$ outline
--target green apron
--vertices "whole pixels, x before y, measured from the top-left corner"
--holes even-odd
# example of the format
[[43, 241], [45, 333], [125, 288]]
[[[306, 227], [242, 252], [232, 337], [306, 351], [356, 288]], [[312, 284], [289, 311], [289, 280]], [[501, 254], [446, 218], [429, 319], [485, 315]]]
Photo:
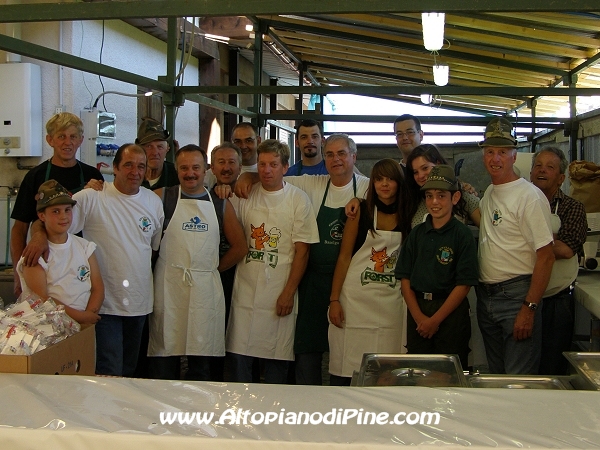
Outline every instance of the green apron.
[[[326, 207], [325, 203], [331, 181], [329, 179], [317, 217], [320, 242], [311, 245], [307, 268], [298, 288], [299, 301], [295, 335], [294, 352], [299, 353], [325, 352], [329, 350], [328, 341], [328, 329], [329, 325], [327, 316], [332, 285], [333, 274], [339, 253], [343, 230], [346, 219], [344, 207], [334, 208]], [[354, 196], [356, 196], [356, 178], [353, 174], [353, 184]]]
[[[86, 184], [84, 178], [83, 174], [83, 170], [79, 161], [77, 161], [80, 171], [80, 186], [69, 190], [70, 194], [74, 194], [82, 190]], [[45, 178], [44, 182], [48, 181], [50, 176], [51, 167], [52, 165], [51, 161], [52, 157], [48, 161], [47, 168], [45, 174]]]

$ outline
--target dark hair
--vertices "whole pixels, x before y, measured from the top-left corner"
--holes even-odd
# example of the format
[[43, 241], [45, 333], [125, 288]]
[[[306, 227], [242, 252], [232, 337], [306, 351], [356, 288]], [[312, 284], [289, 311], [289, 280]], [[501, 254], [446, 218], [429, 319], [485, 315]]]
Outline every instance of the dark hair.
[[395, 129], [396, 123], [410, 120], [414, 121], [416, 129], [416, 131], [421, 131], [422, 127], [420, 119], [410, 114], [403, 114], [395, 119], [393, 124], [394, 130], [395, 132]]
[[122, 159], [123, 152], [128, 149], [131, 149], [132, 152], [142, 154], [146, 157], [146, 154], [143, 148], [137, 144], [131, 143], [126, 143], [121, 145], [117, 151], [113, 160], [113, 167], [119, 168], [120, 163]]
[[315, 120], [311, 119], [304, 119], [306, 120], [302, 120], [297, 126], [296, 129], [297, 133], [299, 133], [300, 127], [304, 127], [309, 128], [316, 126], [319, 128], [319, 131], [322, 138], [324, 134], [323, 128], [321, 123]]
[[240, 122], [233, 127], [231, 131], [231, 136], [233, 136], [233, 133], [239, 128], [244, 128], [242, 127], [250, 128], [253, 130], [256, 136], [259, 136], [259, 131], [258, 127], [250, 122]]
[[383, 159], [375, 163], [371, 172], [368, 190], [366, 200], [367, 219], [371, 233], [376, 233], [374, 226], [374, 217], [377, 194], [375, 190], [375, 180], [386, 177], [397, 182], [396, 202], [397, 208], [397, 224], [404, 236], [407, 236], [411, 228], [411, 217], [410, 212], [412, 209], [412, 200], [408, 192], [402, 171], [399, 164], [395, 161], [391, 159]]
[[207, 155], [205, 150], [198, 146], [193, 144], [189, 144], [184, 146], [177, 150], [175, 154], [175, 160], [177, 160], [178, 156], [183, 153], [201, 152], [200, 153], [203, 158], [205, 169], [207, 166]]
[[413, 195], [420, 195], [420, 188], [414, 179], [414, 176], [412, 164], [417, 157], [422, 157], [429, 162], [437, 165], [442, 164], [449, 164], [441, 154], [438, 148], [432, 144], [421, 144], [414, 149], [409, 155], [406, 162], [407, 184], [409, 189]]
[[[416, 158], [421, 157], [430, 162], [436, 165], [443, 164], [448, 165], [447, 161], [436, 146], [432, 144], [421, 144], [414, 149], [407, 158], [407, 184], [413, 200], [412, 207], [410, 214], [411, 221], [419, 206], [420, 201], [424, 196], [424, 191], [421, 191], [421, 187], [415, 182], [413, 171], [412, 164]], [[453, 206], [453, 214], [454, 214], [469, 220], [469, 214], [467, 211], [467, 206], [463, 191], [459, 179], [459, 189], [450, 192], [461, 192], [461, 197], [457, 204]]]

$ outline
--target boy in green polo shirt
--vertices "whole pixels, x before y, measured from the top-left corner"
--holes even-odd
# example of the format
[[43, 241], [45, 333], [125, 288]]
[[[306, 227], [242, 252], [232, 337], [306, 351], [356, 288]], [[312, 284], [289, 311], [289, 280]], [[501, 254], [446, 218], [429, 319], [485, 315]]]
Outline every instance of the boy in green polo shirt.
[[464, 202], [461, 197], [460, 185], [454, 174], [453, 168], [445, 164], [433, 167], [424, 186], [426, 205], [429, 213], [425, 222], [413, 228], [402, 248], [395, 271], [396, 279], [401, 280], [401, 290], [409, 312], [407, 320], [407, 344], [408, 354], [459, 354], [463, 369], [467, 367], [471, 329], [467, 296], [471, 286], [478, 284], [478, 266], [475, 240], [467, 226], [453, 216]]

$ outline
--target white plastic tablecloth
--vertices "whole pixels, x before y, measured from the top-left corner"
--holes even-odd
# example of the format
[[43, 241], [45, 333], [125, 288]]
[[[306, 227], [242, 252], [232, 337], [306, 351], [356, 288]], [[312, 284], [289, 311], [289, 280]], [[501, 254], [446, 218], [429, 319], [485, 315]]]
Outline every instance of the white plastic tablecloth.
[[[224, 383], [184, 382], [92, 377], [0, 374], [0, 449], [27, 449], [52, 448], [118, 450], [148, 449], [251, 448], [389, 448], [407, 445], [420, 447], [453, 448], [457, 447], [515, 449], [519, 448], [600, 449], [600, 392], [458, 388], [390, 387], [377, 388], [284, 386]], [[258, 421], [261, 413], [295, 413], [324, 414], [361, 408], [363, 412], [390, 413], [390, 418], [400, 412], [437, 412], [441, 416], [438, 424], [358, 424], [352, 419], [346, 424], [290, 425], [274, 423], [266, 424], [160, 424], [160, 412], [214, 412], [216, 421], [224, 411], [249, 411]]]

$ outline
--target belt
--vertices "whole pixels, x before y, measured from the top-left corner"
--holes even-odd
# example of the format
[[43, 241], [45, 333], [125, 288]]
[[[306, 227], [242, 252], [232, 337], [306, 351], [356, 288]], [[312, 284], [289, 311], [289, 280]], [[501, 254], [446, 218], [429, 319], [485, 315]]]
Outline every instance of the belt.
[[487, 291], [488, 295], [493, 295], [496, 293], [501, 292], [503, 288], [517, 282], [520, 282], [528, 279], [531, 280], [531, 275], [521, 275], [516, 277], [502, 282], [490, 284], [479, 282], [479, 286]]
[[435, 300], [446, 300], [449, 294], [447, 293], [433, 293], [418, 291], [414, 290], [417, 300], [422, 299], [430, 301]]

